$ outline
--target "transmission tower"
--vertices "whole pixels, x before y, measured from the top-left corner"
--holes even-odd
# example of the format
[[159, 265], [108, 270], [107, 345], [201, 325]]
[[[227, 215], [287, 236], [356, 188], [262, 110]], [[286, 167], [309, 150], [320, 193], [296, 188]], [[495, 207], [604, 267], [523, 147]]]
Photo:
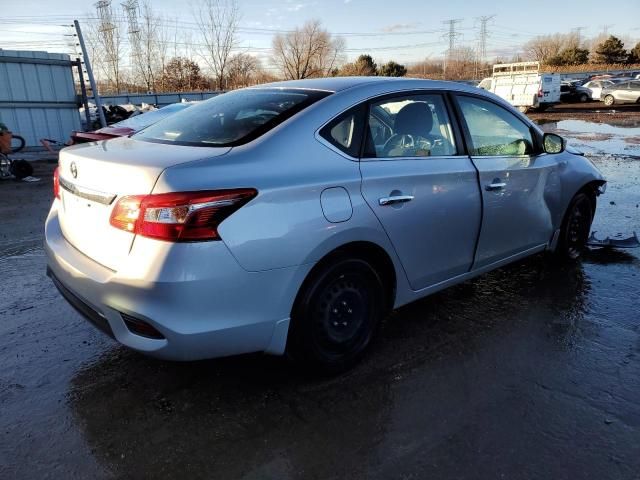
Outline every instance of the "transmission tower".
[[489, 33], [487, 29], [487, 24], [497, 15], [490, 15], [488, 16], [481, 16], [476, 19], [480, 21], [480, 28], [479, 33], [477, 54], [476, 61], [476, 78], [478, 75], [478, 66], [486, 62], [487, 52], [486, 48], [487, 40]]
[[121, 5], [126, 15], [128, 26], [128, 34], [131, 48], [130, 49], [131, 62], [132, 70], [143, 70], [142, 63], [141, 36], [141, 31], [138, 22], [138, 13], [139, 9], [138, 0], [128, 0]]
[[444, 65], [443, 72], [446, 79], [447, 65], [450, 61], [455, 49], [455, 39], [462, 34], [456, 31], [456, 25], [463, 21], [461, 19], [452, 19], [441, 22], [444, 24], [449, 26], [447, 33], [443, 36], [448, 39], [448, 49], [446, 52]]
[[608, 36], [609, 29], [615, 25], [613, 24], [607, 24], [599, 26], [602, 28], [602, 32], [604, 36]]
[[98, 27], [98, 31], [104, 34], [111, 32], [116, 28], [113, 22], [113, 11], [111, 5], [111, 0], [99, 0], [95, 5], [99, 21]]
[[119, 87], [119, 40], [116, 36], [116, 26], [113, 20], [113, 10], [111, 6], [111, 0], [99, 0], [95, 5], [98, 18], [98, 26], [99, 42], [104, 51], [104, 55], [109, 71], [109, 75], [114, 83], [117, 91]]
[[581, 34], [582, 30], [584, 30], [588, 27], [579, 26], [581, 27], [576, 27], [571, 30], [574, 32], [575, 32], [576, 40], [576, 46], [579, 47], [580, 47], [581, 43]]

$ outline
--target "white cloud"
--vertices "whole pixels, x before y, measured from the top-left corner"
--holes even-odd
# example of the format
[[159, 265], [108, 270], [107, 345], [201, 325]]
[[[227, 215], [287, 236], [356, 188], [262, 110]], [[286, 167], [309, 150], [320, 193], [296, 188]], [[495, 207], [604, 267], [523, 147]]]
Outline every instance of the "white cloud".
[[382, 31], [387, 32], [393, 32], [405, 30], [409, 30], [415, 28], [420, 24], [416, 22], [413, 23], [395, 24], [394, 24], [386, 26], [382, 28]]

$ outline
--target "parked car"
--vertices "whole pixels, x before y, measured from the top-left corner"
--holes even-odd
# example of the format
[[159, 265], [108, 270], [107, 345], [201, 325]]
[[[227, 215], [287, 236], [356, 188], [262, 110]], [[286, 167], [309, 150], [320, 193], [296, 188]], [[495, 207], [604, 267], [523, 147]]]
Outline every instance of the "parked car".
[[640, 76], [640, 71], [630, 70], [617, 74], [616, 77], [618, 78], [624, 79], [626, 80], [639, 78], [637, 77]]
[[602, 90], [601, 96], [605, 105], [609, 106], [614, 104], [635, 103], [640, 103], [640, 80], [633, 80], [619, 83], [607, 87]]
[[562, 137], [543, 131], [498, 96], [460, 83], [381, 77], [340, 77], [275, 83], [228, 92], [165, 119], [130, 137], [64, 148], [54, 182], [54, 199], [45, 227], [48, 273], [64, 297], [86, 318], [127, 347], [165, 359], [190, 360], [259, 351], [290, 356], [314, 368], [336, 373], [354, 364], [367, 349], [381, 320], [389, 311], [442, 289], [539, 252], [552, 251], [565, 258], [576, 258], [586, 244], [598, 195], [604, 191], [605, 179], [589, 160], [566, 145]]
[[131, 117], [108, 126], [91, 132], [74, 132], [71, 137], [74, 144], [106, 140], [130, 135], [137, 132], [150, 125], [159, 121], [168, 116], [183, 110], [196, 102], [183, 102], [169, 105], [162, 108]]
[[592, 80], [584, 84], [583, 87], [587, 88], [591, 92], [591, 96], [593, 100], [601, 100], [601, 95], [602, 89], [619, 83], [618, 81], [609, 79], [604, 80]]
[[562, 102], [579, 102], [583, 103], [592, 100], [591, 94], [592, 95], [591, 91], [587, 88], [582, 86], [575, 82], [562, 82], [560, 89], [561, 93], [560, 98]]

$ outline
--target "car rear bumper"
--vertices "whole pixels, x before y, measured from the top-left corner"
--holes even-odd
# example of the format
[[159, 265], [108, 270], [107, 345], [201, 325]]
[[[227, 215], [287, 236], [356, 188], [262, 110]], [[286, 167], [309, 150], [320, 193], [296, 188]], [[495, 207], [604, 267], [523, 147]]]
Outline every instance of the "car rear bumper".
[[[124, 267], [115, 272], [99, 264], [73, 247], [62, 235], [55, 201], [45, 226], [45, 249], [48, 259], [48, 274], [65, 299], [90, 322], [126, 346], [157, 357], [174, 360], [194, 360], [261, 351], [282, 355], [286, 344], [291, 306], [307, 269], [295, 267], [256, 272], [249, 272], [240, 267], [223, 242], [173, 244], [137, 237]], [[132, 332], [124, 321], [132, 317], [147, 323], [161, 334], [160, 338], [150, 338]]]

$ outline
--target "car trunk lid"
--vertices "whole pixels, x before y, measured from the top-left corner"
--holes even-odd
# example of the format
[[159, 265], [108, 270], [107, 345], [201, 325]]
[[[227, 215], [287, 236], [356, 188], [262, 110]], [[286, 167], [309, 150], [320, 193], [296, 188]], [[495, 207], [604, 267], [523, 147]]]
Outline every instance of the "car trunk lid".
[[113, 207], [120, 197], [131, 195], [142, 195], [151, 193], [158, 177], [168, 167], [193, 161], [224, 155], [231, 148], [190, 147], [143, 142], [126, 138], [70, 147], [61, 152], [59, 162], [61, 205], [59, 218], [62, 231], [68, 242], [85, 255], [106, 267], [115, 270], [126, 260], [135, 234], [111, 227], [109, 220]]

